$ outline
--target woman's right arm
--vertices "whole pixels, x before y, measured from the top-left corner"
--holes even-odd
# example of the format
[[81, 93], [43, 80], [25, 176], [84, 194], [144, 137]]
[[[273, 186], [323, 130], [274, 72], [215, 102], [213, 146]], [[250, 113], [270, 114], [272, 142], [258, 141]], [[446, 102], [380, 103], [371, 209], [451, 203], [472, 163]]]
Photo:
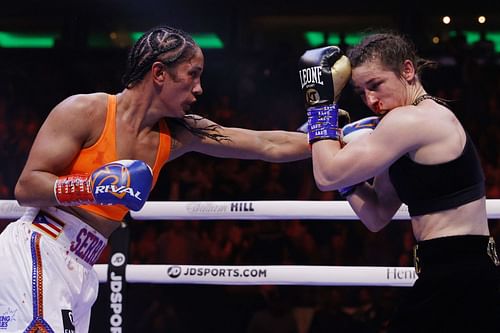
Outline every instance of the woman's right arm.
[[52, 110], [40, 129], [31, 148], [27, 161], [15, 187], [15, 197], [21, 205], [39, 207], [58, 205], [54, 193], [54, 184], [57, 177], [62, 175], [89, 138], [92, 124], [95, 124], [95, 112], [89, 107], [91, 100], [82, 94], [68, 98], [59, 104]]
[[395, 214], [402, 204], [389, 178], [388, 170], [386, 170], [379, 175], [375, 177], [373, 184], [366, 182], [357, 186], [353, 194], [349, 195], [347, 199], [353, 210], [369, 230], [373, 232], [377, 232], [384, 228], [390, 222]]

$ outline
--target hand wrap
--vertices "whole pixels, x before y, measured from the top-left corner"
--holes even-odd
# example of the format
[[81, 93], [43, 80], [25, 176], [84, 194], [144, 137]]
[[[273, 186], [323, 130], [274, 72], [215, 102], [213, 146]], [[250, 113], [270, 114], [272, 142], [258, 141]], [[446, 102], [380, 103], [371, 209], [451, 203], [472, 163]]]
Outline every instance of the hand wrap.
[[307, 109], [308, 122], [308, 126], [307, 126], [309, 143], [313, 143], [316, 141], [326, 139], [339, 140], [341, 133], [341, 131], [338, 126], [338, 106], [335, 104], [331, 105], [327, 105], [311, 107]]

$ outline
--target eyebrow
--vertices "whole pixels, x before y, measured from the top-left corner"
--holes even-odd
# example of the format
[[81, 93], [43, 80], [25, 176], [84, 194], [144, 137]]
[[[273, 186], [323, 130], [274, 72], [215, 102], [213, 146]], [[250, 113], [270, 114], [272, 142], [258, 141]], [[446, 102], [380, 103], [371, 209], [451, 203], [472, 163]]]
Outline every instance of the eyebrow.
[[[367, 81], [363, 83], [363, 85], [368, 86], [374, 83], [375, 82], [382, 80], [381, 78], [372, 78]], [[363, 90], [365, 90], [352, 82], [352, 87], [355, 92], [359, 92]]]
[[365, 84], [368, 84], [366, 85], [371, 84], [375, 81], [377, 81], [380, 79], [378, 78], [373, 78], [365, 82]]
[[[373, 78], [363, 83], [365, 84], [362, 85], [369, 87], [374, 84], [377, 83], [381, 82], [384, 80], [380, 78]], [[354, 86], [354, 89], [361, 89], [357, 86]]]

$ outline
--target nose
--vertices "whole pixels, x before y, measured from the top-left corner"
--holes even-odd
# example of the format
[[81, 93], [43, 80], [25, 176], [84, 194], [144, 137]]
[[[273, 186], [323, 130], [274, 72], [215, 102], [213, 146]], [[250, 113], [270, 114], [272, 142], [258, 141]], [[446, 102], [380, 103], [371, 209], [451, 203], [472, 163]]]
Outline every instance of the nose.
[[366, 104], [370, 106], [375, 104], [378, 101], [373, 92], [369, 91], [365, 91], [365, 96]]
[[377, 98], [373, 92], [367, 91], [365, 93], [365, 102], [367, 106], [374, 110], [378, 109], [379, 107], [378, 102], [379, 104], [379, 99]]
[[201, 82], [198, 82], [193, 88], [192, 93], [196, 96], [202, 95], [203, 91], [203, 89], [201, 85]]

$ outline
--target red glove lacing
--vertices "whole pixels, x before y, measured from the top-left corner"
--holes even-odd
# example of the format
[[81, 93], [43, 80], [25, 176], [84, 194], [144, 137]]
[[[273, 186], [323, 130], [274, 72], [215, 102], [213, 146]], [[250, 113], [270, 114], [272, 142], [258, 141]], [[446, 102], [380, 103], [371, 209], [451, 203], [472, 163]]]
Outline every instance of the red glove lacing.
[[60, 205], [67, 206], [74, 206], [93, 203], [95, 202], [92, 192], [91, 182], [87, 174], [74, 174], [72, 175], [62, 176], [57, 179], [54, 185], [54, 192], [56, 199]]

